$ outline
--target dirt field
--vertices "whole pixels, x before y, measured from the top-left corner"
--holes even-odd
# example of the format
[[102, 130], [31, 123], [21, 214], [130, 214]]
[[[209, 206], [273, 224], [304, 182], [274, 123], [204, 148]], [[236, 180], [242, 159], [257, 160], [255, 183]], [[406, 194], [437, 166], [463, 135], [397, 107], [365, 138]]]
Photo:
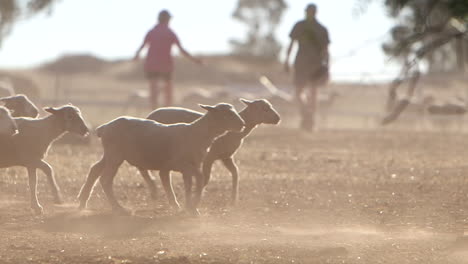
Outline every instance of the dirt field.
[[[118, 198], [129, 208], [134, 209], [134, 217], [112, 216], [100, 186], [96, 187], [87, 212], [78, 212], [75, 198], [90, 166], [100, 155], [100, 145], [96, 141], [90, 146], [55, 145], [47, 159], [55, 169], [66, 201], [64, 205], [54, 205], [44, 177], [40, 177], [39, 198], [45, 208], [44, 217], [33, 216], [29, 209], [26, 170], [14, 168], [2, 171], [0, 179], [0, 263], [468, 263], [468, 239], [463, 237], [468, 208], [466, 178], [468, 174], [466, 135], [434, 133], [377, 131], [373, 132], [327, 131], [308, 134], [289, 128], [257, 129], [237, 155], [241, 173], [241, 192], [239, 205], [233, 207], [229, 205], [230, 191], [230, 178], [222, 166], [215, 166], [213, 180], [207, 188], [201, 207], [201, 216], [195, 219], [181, 212], [173, 212], [168, 206], [161, 187], [157, 201], [151, 200], [141, 178], [137, 174], [135, 169], [125, 165], [121, 167], [115, 183]], [[174, 174], [174, 183], [179, 199], [183, 202], [181, 175]]]
[[[39, 173], [39, 198], [46, 211], [42, 217], [34, 216], [30, 210], [26, 171], [22, 168], [1, 169], [0, 177], [0, 263], [104, 263], [108, 264], [129, 263], [396, 263], [468, 263], [468, 237], [464, 236], [468, 207], [466, 176], [468, 172], [466, 134], [442, 131], [468, 131], [462, 119], [440, 121], [409, 114], [387, 129], [380, 129], [378, 123], [384, 113], [386, 86], [356, 84], [331, 86], [339, 95], [330, 109], [324, 107], [327, 118], [319, 121], [321, 132], [307, 134], [291, 128], [298, 123], [287, 114], [297, 115], [289, 102], [284, 109], [275, 105], [283, 117], [282, 127], [259, 128], [247, 140], [237, 156], [241, 179], [240, 201], [237, 206], [230, 206], [231, 178], [222, 166], [214, 166], [213, 178], [206, 190], [200, 209], [201, 216], [196, 218], [171, 210], [161, 187], [157, 201], [151, 199], [142, 179], [134, 168], [122, 165], [114, 185], [120, 201], [135, 214], [130, 217], [112, 215], [99, 184], [95, 189], [87, 212], [78, 211], [76, 197], [90, 167], [101, 155], [100, 143], [96, 139], [89, 145], [54, 145], [47, 159], [54, 168], [66, 202], [62, 205], [54, 205], [44, 175]], [[81, 108], [86, 119], [94, 127], [121, 114], [145, 116], [148, 109], [124, 111], [124, 106], [103, 107], [102, 102], [126, 102], [130, 93], [147, 87], [139, 69], [131, 62], [100, 63], [90, 58], [89, 65], [82, 63], [85, 57], [58, 64], [58, 70], [67, 65], [70, 73], [34, 69], [21, 73], [37, 82], [42, 98], [54, 103], [73, 102]], [[209, 66], [195, 70], [184, 64], [178, 63], [176, 95], [180, 97], [196, 88], [209, 90], [233, 88], [238, 98], [238, 87], [258, 86], [258, 76], [265, 74], [278, 86], [288, 92], [289, 77], [281, 74], [281, 65], [250, 65], [229, 58], [206, 58]], [[174, 174], [174, 186], [180, 202], [184, 201], [181, 175]], [[96, 105], [77, 103], [99, 101]], [[251, 99], [266, 96], [255, 93]], [[82, 70], [96, 69], [91, 73]]]

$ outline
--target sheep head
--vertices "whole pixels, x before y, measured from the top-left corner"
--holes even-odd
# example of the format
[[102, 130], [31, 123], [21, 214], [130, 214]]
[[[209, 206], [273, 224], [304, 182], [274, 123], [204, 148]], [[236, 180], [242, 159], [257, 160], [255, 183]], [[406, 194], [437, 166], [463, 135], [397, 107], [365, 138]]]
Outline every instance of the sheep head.
[[25, 95], [21, 94], [17, 95], [0, 98], [0, 102], [3, 102], [5, 107], [9, 109], [10, 109], [11, 112], [13, 117], [28, 117], [35, 118], [38, 116], [39, 112], [37, 108]]
[[247, 122], [250, 122], [255, 125], [262, 124], [272, 124], [276, 125], [281, 121], [280, 116], [270, 103], [265, 99], [252, 100], [240, 99], [241, 102], [245, 104], [247, 108], [243, 111], [246, 111], [248, 118]]
[[11, 115], [10, 111], [6, 108], [2, 106], [0, 106], [0, 135], [12, 136], [18, 132], [17, 126], [14, 120]]
[[244, 120], [241, 118], [232, 105], [224, 103], [220, 103], [214, 106], [204, 105], [200, 105], [200, 107], [208, 111], [205, 115], [209, 116], [214, 120], [214, 124], [220, 128], [227, 131], [234, 131], [238, 132], [242, 131], [245, 125]]
[[44, 110], [50, 113], [58, 118], [63, 124], [66, 131], [74, 133], [85, 136], [89, 133], [88, 127], [87, 127], [79, 109], [71, 104], [63, 106], [57, 108], [51, 107], [44, 108]]

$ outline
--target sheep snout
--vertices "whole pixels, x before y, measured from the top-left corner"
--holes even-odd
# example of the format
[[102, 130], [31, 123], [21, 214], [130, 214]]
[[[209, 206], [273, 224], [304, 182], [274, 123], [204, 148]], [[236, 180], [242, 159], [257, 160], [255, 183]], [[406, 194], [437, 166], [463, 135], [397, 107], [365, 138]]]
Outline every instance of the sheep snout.
[[268, 124], [276, 125], [279, 124], [281, 120], [280, 116], [276, 113], [272, 113], [272, 115], [267, 118], [267, 120], [263, 123]]
[[70, 132], [75, 133], [82, 136], [86, 137], [89, 133], [89, 130], [87, 126], [81, 117], [76, 117], [78, 118], [74, 118], [72, 121], [68, 121], [71, 123], [68, 126], [67, 130]]

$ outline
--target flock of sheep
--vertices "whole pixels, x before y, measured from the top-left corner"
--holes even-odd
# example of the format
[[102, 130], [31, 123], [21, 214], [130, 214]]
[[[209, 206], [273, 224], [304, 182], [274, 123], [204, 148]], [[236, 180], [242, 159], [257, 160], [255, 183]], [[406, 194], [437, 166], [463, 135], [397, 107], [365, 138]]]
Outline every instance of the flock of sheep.
[[[186, 208], [191, 214], [198, 215], [197, 207], [201, 199], [204, 187], [208, 184], [213, 163], [219, 159], [231, 173], [233, 181], [232, 188], [232, 202], [236, 202], [238, 195], [238, 169], [233, 158], [245, 138], [256, 127], [261, 124], [279, 124], [280, 116], [266, 99], [252, 100], [240, 99], [246, 107], [238, 113], [231, 104], [221, 103], [212, 106], [200, 105], [207, 112], [201, 113], [183, 108], [170, 107], [157, 109], [148, 115], [146, 119], [121, 116], [97, 128], [96, 133], [101, 140], [103, 148], [103, 157], [91, 167], [85, 183], [82, 187], [78, 196], [81, 210], [85, 208], [98, 178], [113, 210], [118, 213], [128, 214], [128, 211], [119, 204], [113, 192], [113, 180], [121, 164], [125, 161], [136, 167], [147, 184], [153, 197], [156, 195], [156, 186], [150, 171], [157, 170], [171, 206], [180, 208], [172, 187], [170, 172], [175, 171], [182, 173], [185, 188]], [[0, 168], [22, 166], [27, 168], [29, 180], [31, 207], [36, 214], [43, 214], [43, 209], [37, 198], [37, 169], [41, 170], [46, 175], [56, 203], [61, 203], [62, 199], [54, 175], [52, 167], [44, 160], [52, 142], [66, 132], [70, 132], [84, 136], [88, 134], [89, 130], [79, 108], [70, 104], [55, 108], [49, 107], [43, 109], [50, 114], [44, 117], [38, 117], [39, 110], [24, 94], [0, 98], [4, 105], [0, 107]], [[195, 193], [192, 192], [192, 178], [195, 178]]]

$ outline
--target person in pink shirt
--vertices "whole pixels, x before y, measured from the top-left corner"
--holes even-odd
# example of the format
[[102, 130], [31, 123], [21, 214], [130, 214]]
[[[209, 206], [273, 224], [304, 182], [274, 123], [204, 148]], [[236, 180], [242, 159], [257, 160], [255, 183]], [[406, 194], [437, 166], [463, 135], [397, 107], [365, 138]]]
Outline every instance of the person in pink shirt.
[[199, 59], [194, 57], [183, 48], [176, 34], [169, 28], [169, 24], [171, 17], [170, 13], [166, 10], [162, 10], [159, 14], [158, 19], [158, 24], [146, 34], [146, 36], [142, 44], [136, 53], [135, 60], [138, 60], [142, 49], [148, 46], [148, 51], [144, 65], [145, 75], [149, 82], [150, 90], [150, 107], [153, 109], [157, 108], [160, 88], [158, 83], [164, 83], [163, 91], [165, 95], [164, 106], [171, 106], [173, 101], [172, 75], [174, 68], [173, 58], [171, 52], [173, 46], [176, 45], [179, 49], [181, 54], [194, 62], [198, 64], [203, 63]]

